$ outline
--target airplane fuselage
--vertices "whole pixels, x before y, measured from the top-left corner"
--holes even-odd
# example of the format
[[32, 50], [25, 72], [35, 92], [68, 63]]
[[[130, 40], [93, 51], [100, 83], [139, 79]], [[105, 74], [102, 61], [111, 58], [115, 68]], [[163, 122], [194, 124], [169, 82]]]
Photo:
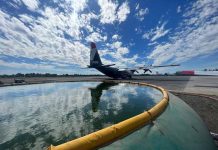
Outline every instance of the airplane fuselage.
[[99, 66], [94, 66], [96, 67], [91, 67], [96, 69], [97, 69], [97, 70], [106, 75], [113, 78], [116, 78], [129, 79], [132, 77], [132, 72], [127, 70], [120, 71], [118, 68], [111, 67]]

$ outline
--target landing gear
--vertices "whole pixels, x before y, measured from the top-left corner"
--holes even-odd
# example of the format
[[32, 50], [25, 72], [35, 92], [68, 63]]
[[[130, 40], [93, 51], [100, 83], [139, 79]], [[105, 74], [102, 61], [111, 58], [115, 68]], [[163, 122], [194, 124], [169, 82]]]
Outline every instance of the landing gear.
[[123, 79], [131, 79], [133, 77], [129, 75], [125, 75], [125, 76], [120, 77]]

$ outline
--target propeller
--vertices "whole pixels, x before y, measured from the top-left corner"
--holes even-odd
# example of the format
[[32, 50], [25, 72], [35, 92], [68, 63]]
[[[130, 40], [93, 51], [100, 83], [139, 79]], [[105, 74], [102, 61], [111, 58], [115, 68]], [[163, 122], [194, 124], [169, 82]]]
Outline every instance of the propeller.
[[148, 70], [151, 74], [153, 72], [149, 69], [142, 69], [144, 70], [144, 72], [145, 74]]
[[139, 73], [137, 70], [133, 69], [129, 71], [133, 72], [132, 73], [136, 72]]

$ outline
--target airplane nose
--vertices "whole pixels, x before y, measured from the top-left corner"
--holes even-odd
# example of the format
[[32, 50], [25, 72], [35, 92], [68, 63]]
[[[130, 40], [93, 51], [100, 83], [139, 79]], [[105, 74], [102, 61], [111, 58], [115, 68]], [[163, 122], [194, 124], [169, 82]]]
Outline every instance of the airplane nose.
[[92, 49], [95, 48], [96, 48], [96, 44], [94, 42], [90, 42], [92, 43], [90, 44]]

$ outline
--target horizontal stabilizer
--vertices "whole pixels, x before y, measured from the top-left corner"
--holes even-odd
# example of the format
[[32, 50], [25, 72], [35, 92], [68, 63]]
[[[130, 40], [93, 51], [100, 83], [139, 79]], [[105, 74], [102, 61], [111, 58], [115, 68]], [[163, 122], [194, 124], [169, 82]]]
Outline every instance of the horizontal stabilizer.
[[101, 65], [104, 67], [108, 67], [116, 65], [114, 64], [110, 64], [106, 65]]

